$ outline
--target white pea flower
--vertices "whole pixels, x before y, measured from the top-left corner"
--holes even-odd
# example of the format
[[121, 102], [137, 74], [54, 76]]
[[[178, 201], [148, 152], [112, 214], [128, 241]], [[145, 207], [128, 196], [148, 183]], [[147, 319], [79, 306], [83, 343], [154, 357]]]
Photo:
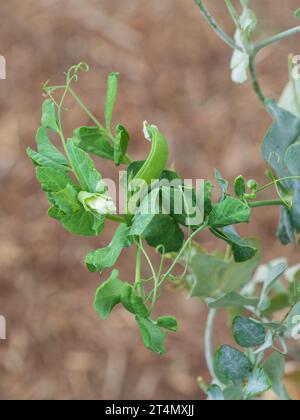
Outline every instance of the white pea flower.
[[257, 17], [249, 8], [245, 7], [242, 14], [239, 19], [241, 28], [236, 31], [235, 36], [235, 40], [236, 44], [240, 46], [244, 51], [235, 50], [233, 54], [231, 62], [232, 78], [233, 82], [240, 84], [245, 83], [248, 78], [247, 74], [249, 66], [249, 56], [245, 48], [244, 42], [250, 42], [252, 35], [256, 28], [257, 24]]
[[111, 198], [109, 196], [101, 194], [96, 193], [94, 194], [86, 192], [80, 192], [78, 196], [78, 200], [82, 203], [86, 210], [91, 210], [101, 215], [114, 214], [118, 211], [117, 210], [115, 204]]

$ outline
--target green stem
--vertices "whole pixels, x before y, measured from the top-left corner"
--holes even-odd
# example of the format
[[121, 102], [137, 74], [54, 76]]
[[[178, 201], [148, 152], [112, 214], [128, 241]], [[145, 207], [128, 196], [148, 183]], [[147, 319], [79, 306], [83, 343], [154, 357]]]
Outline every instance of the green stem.
[[210, 374], [214, 381], [216, 381], [216, 375], [214, 370], [214, 366], [213, 345], [212, 343], [214, 331], [214, 325], [217, 313], [217, 309], [211, 309], [209, 312], [206, 326], [205, 335], [205, 356], [207, 364]]
[[286, 39], [296, 34], [300, 33], [300, 26], [298, 26], [293, 28], [286, 31], [280, 33], [263, 41], [256, 46], [255, 48], [255, 52], [256, 54], [264, 48]]
[[208, 223], [206, 221], [202, 226], [195, 231], [187, 240], [181, 249], [181, 250], [178, 254], [173, 263], [169, 269], [162, 277], [162, 278], [159, 283], [158, 287], [160, 287], [166, 279], [172, 272], [173, 270], [176, 266], [184, 253], [189, 244], [190, 244], [197, 235], [208, 227]]
[[142, 283], [141, 276], [141, 264], [142, 252], [142, 248], [137, 243], [136, 265], [135, 280], [135, 286], [138, 292], [139, 296], [142, 296], [142, 286], [141, 281]]
[[111, 221], [119, 223], [126, 223], [126, 221], [124, 217], [115, 215], [108, 215], [110, 214], [106, 215], [106, 218]]
[[256, 55], [257, 54], [253, 53], [249, 56], [249, 69], [252, 83], [253, 87], [254, 90], [259, 99], [263, 104], [265, 107], [266, 98], [263, 92], [257, 77], [256, 66], [255, 59], [256, 61]]
[[264, 200], [260, 201], [248, 202], [249, 207], [254, 208], [270, 206], [284, 206], [284, 204], [282, 200], [278, 199], [273, 199], [275, 200]]
[[208, 11], [201, 0], [195, 0], [196, 4], [200, 10], [203, 15], [206, 19], [212, 28], [221, 39], [229, 46], [233, 49], [238, 51], [243, 52], [243, 49], [235, 42], [233, 38], [232, 38], [224, 32], [212, 16]]

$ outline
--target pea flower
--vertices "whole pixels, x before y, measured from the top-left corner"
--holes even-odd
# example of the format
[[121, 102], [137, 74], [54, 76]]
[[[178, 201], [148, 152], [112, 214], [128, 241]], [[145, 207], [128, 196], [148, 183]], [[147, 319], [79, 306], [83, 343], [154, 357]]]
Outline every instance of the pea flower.
[[101, 215], [114, 214], [118, 211], [117, 210], [115, 204], [111, 198], [107, 195], [97, 193], [79, 192], [78, 199], [82, 204], [87, 211], [93, 211]]
[[233, 54], [231, 62], [232, 78], [233, 82], [240, 84], [245, 83], [248, 78], [247, 73], [249, 65], [249, 56], [246, 50], [246, 43], [249, 43], [257, 25], [257, 17], [248, 7], [244, 7], [243, 12], [239, 19], [240, 27], [235, 34], [235, 40], [236, 44], [240, 46], [244, 51], [235, 50]]

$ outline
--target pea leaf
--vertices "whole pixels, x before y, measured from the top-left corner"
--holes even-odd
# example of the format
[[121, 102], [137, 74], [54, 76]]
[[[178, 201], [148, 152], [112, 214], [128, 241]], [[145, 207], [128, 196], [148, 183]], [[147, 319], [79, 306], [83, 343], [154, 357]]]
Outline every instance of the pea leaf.
[[50, 99], [48, 99], [44, 101], [42, 108], [42, 127], [49, 129], [55, 132], [58, 132], [59, 130], [57, 119], [56, 110], [56, 106], [54, 102]]
[[106, 108], [105, 113], [106, 125], [106, 129], [110, 131], [113, 112], [117, 95], [118, 87], [118, 85], [119, 73], [111, 73], [108, 78], [107, 87]]
[[251, 210], [246, 204], [239, 200], [231, 197], [227, 197], [220, 203], [216, 204], [210, 214], [208, 223], [210, 227], [215, 228], [220, 228], [236, 224], [243, 223], [249, 223]]
[[244, 399], [243, 388], [244, 387], [243, 382], [237, 382], [239, 383], [232, 384], [226, 387], [223, 392], [224, 392], [224, 396], [226, 401], [240, 401]]
[[239, 236], [234, 227], [230, 226], [221, 229], [223, 230], [217, 229], [211, 229], [211, 231], [214, 235], [228, 243], [232, 248], [233, 255], [236, 262], [244, 262], [254, 257], [258, 250], [253, 244], [252, 240], [243, 239]]
[[57, 208], [58, 208], [63, 212], [66, 214], [70, 215], [73, 213], [75, 213], [81, 209], [81, 206], [77, 198], [79, 192], [78, 188], [74, 187], [74, 186], [69, 184], [67, 187], [62, 190], [61, 191], [52, 193], [51, 196]]
[[128, 238], [129, 230], [126, 224], [121, 224], [117, 230], [111, 242], [108, 247], [99, 249], [88, 254], [85, 259], [85, 262], [89, 271], [91, 272], [102, 271], [107, 268], [112, 268], [115, 264], [121, 253], [124, 248], [128, 248], [132, 245], [132, 241]]
[[166, 333], [161, 330], [158, 325], [151, 320], [137, 316], [136, 318], [145, 347], [154, 352], [160, 354], [165, 354], [165, 343]]
[[265, 362], [263, 368], [266, 373], [270, 379], [272, 383], [272, 387], [274, 391], [278, 396], [282, 400], [286, 401], [287, 400], [291, 400], [282, 382], [284, 374], [285, 368], [285, 356], [275, 351]]
[[177, 319], [174, 317], [168, 316], [164, 316], [157, 319], [156, 322], [159, 327], [173, 332], [177, 332], [178, 328], [178, 326]]
[[106, 134], [101, 130], [97, 127], [82, 127], [74, 130], [74, 137], [75, 145], [86, 152], [91, 153], [102, 158], [109, 160], [114, 160], [114, 148], [109, 141]]
[[230, 346], [225, 345], [221, 347], [216, 353], [214, 360], [214, 364], [215, 372], [220, 381], [226, 385], [231, 382], [235, 383], [247, 379], [250, 375], [252, 367], [251, 360], [250, 362], [249, 358], [239, 351]]
[[228, 194], [228, 190], [229, 184], [227, 180], [225, 180], [219, 170], [216, 169], [215, 172], [215, 177], [222, 192], [222, 200], [224, 200]]
[[282, 206], [281, 208], [279, 225], [277, 231], [277, 236], [283, 245], [287, 245], [290, 243], [294, 244], [296, 243], [292, 217], [290, 212], [287, 208]]
[[61, 221], [65, 229], [69, 232], [76, 235], [89, 237], [94, 236], [98, 236], [104, 227], [105, 217], [103, 216], [96, 216], [91, 212], [87, 212], [82, 206], [79, 211], [65, 216]]
[[264, 284], [258, 308], [261, 312], [267, 310], [270, 304], [270, 299], [269, 301], [268, 295], [282, 274], [287, 270], [288, 266], [289, 265], [283, 262], [275, 265], [269, 266], [267, 276], [264, 282]]
[[235, 193], [238, 198], [243, 198], [247, 190], [247, 183], [245, 178], [241, 175], [237, 177], [234, 182], [234, 187]]
[[68, 168], [69, 163], [67, 159], [63, 155], [51, 142], [48, 136], [47, 132], [47, 128], [42, 127], [38, 129], [36, 137], [37, 146], [37, 152], [31, 149], [32, 148], [27, 148], [27, 153], [28, 157], [32, 160], [35, 165], [40, 166], [50, 167], [61, 170], [68, 171], [69, 167]]
[[126, 161], [126, 155], [129, 143], [129, 135], [125, 128], [121, 125], [118, 125], [116, 130], [117, 134], [115, 138], [114, 157], [114, 161], [117, 166], [118, 166], [125, 161]]
[[90, 158], [86, 152], [79, 148], [75, 146], [73, 140], [69, 141], [67, 146], [69, 154], [73, 169], [80, 183], [81, 189], [88, 192], [92, 193], [97, 192], [97, 188], [102, 178], [95, 168], [94, 162]]
[[52, 206], [48, 211], [48, 216], [54, 219], [59, 221], [63, 219], [66, 216], [64, 212], [61, 211], [58, 207], [54, 206]]
[[[260, 251], [251, 259], [243, 263], [237, 263], [233, 261], [224, 261], [224, 259], [217, 256], [204, 254], [197, 251], [191, 261], [191, 266], [193, 274], [189, 280], [191, 288], [191, 293], [193, 297], [204, 297], [219, 298], [224, 295], [240, 289], [250, 282], [256, 269], [257, 269], [260, 263]], [[257, 241], [255, 244], [258, 247]]]
[[251, 374], [250, 376], [247, 384], [244, 391], [244, 394], [247, 399], [251, 399], [264, 393], [272, 388], [272, 383], [270, 379], [264, 370], [260, 368], [255, 368]]
[[[183, 244], [184, 238], [184, 234], [174, 219], [168, 215], [155, 215], [154, 217], [143, 232], [142, 236], [147, 242], [149, 246], [156, 248], [162, 246], [165, 253], [176, 252], [180, 250]], [[163, 251], [160, 249], [161, 253]]]
[[210, 308], [215, 309], [222, 308], [243, 307], [249, 306], [250, 307], [256, 307], [259, 302], [259, 298], [254, 298], [246, 297], [240, 294], [235, 292], [232, 292], [227, 294], [220, 298], [214, 300], [208, 301], [208, 304]]
[[264, 327], [260, 324], [244, 317], [238, 316], [233, 319], [233, 332], [234, 338], [237, 344], [242, 347], [247, 348], [252, 348], [260, 346], [264, 344], [266, 336], [266, 331]]
[[111, 275], [110, 278], [99, 287], [96, 292], [94, 304], [94, 308], [95, 310], [103, 320], [106, 320], [115, 306], [121, 302], [121, 296], [124, 284], [119, 278], [119, 270], [114, 270]]
[[217, 385], [213, 385], [209, 387], [207, 392], [209, 401], [224, 401], [225, 399], [224, 394], [220, 387]]
[[37, 179], [41, 184], [43, 191], [48, 192], [58, 192], [64, 189], [69, 185], [75, 186], [73, 180], [62, 170], [50, 167], [39, 167], [36, 171]]
[[148, 309], [144, 303], [143, 299], [140, 297], [135, 295], [134, 287], [127, 283], [125, 283], [122, 290], [121, 297], [121, 301], [124, 307], [130, 312], [138, 316], [143, 318], [147, 318], [149, 313]]

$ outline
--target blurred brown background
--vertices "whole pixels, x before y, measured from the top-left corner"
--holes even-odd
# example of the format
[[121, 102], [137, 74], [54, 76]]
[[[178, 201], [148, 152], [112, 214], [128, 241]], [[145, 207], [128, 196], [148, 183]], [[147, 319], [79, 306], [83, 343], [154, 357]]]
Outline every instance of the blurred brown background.
[[[157, 124], [170, 140], [173, 162], [184, 177], [213, 178], [213, 168], [218, 167], [228, 179], [233, 180], [240, 173], [263, 181], [265, 166], [261, 160], [259, 146], [270, 121], [249, 86], [235, 87], [230, 80], [229, 63], [231, 52], [212, 32], [191, 0], [7, 0], [0, 3], [0, 52], [7, 59], [7, 81], [0, 81], [0, 169], [1, 191], [0, 224], [0, 313], [6, 316], [8, 325], [8, 341], [0, 341], [0, 399], [144, 399], [190, 399], [203, 397], [197, 386], [196, 377], [202, 374], [208, 379], [204, 361], [202, 337], [207, 310], [196, 300], [187, 301], [185, 294], [166, 293], [160, 304], [164, 311], [177, 316], [181, 327], [179, 333], [168, 338], [168, 353], [161, 358], [143, 349], [135, 323], [123, 310], [116, 310], [108, 322], [102, 322], [92, 310], [93, 294], [100, 282], [98, 275], [89, 274], [82, 263], [85, 253], [99, 246], [105, 246], [111, 237], [113, 226], [108, 225], [105, 235], [97, 239], [73, 238], [47, 217], [47, 205], [34, 176], [33, 167], [25, 155], [26, 146], [34, 146], [35, 132], [40, 122], [41, 84], [49, 78], [55, 84], [63, 81], [63, 74], [70, 66], [83, 60], [91, 64], [91, 74], [81, 76], [78, 90], [96, 115], [102, 115], [106, 76], [111, 71], [119, 71], [122, 77], [115, 121], [122, 122], [132, 134], [131, 153], [137, 159], [143, 158], [147, 151], [141, 130], [143, 120]], [[267, 94], [278, 97], [287, 79], [287, 53], [300, 54], [298, 37], [262, 52], [259, 67], [261, 81]], [[296, 24], [292, 12], [300, 5], [298, 0], [253, 0], [252, 4], [260, 19], [259, 36], [270, 35]], [[278, 245], [274, 237], [278, 210], [255, 211], [251, 226], [245, 228], [244, 233], [263, 235], [265, 259], [288, 255], [292, 263], [297, 261], [298, 253]], [[233, 26], [221, 0], [209, 0], [210, 9], [226, 30], [232, 34]], [[65, 119], [66, 130], [71, 133], [74, 128], [89, 122], [77, 107]], [[126, 253], [119, 264], [125, 278], [131, 279], [133, 268], [132, 254]], [[110, 176], [113, 166], [108, 163], [98, 162], [104, 176]], [[220, 323], [216, 345], [228, 335]], [[202, 243], [212, 249], [217, 243], [204, 235]]]

